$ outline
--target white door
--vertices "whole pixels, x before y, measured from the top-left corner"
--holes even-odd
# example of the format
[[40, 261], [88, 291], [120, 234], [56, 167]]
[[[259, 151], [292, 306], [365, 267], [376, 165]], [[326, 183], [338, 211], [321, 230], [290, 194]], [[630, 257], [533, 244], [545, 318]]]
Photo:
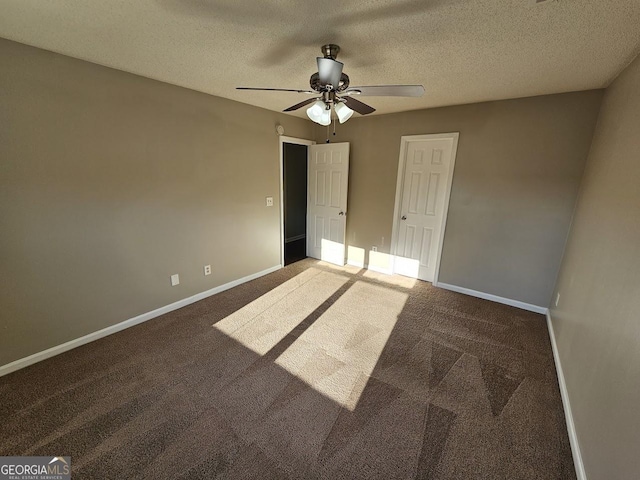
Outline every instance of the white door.
[[339, 265], [345, 265], [345, 241], [349, 155], [349, 143], [335, 143], [309, 146], [308, 190], [309, 194], [307, 226], [307, 255], [319, 259]]
[[452, 175], [454, 156], [457, 143], [457, 133], [448, 135], [418, 136], [418, 139], [407, 137], [403, 138], [403, 158], [399, 161], [405, 171], [399, 173], [401, 184], [400, 208], [395, 207], [398, 217], [395, 221], [397, 236], [393, 272], [427, 281], [433, 282], [441, 247]]

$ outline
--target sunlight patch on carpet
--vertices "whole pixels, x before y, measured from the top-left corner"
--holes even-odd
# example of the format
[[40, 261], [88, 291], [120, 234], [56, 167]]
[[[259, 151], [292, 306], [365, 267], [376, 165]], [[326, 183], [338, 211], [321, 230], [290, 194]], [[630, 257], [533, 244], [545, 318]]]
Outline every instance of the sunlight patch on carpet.
[[[381, 354], [407, 301], [408, 295], [382, 286], [371, 284], [367, 282], [357, 281], [284, 352], [277, 358], [276, 363], [320, 392], [350, 410], [354, 410], [365, 387], [368, 376], [372, 373]], [[318, 375], [311, 360], [318, 358], [320, 352], [339, 361], [340, 366]]]
[[347, 277], [332, 273], [310, 268], [279, 286], [215, 324], [214, 328], [236, 340], [246, 347], [263, 356], [276, 345], [317, 308], [330, 297], [348, 281]]

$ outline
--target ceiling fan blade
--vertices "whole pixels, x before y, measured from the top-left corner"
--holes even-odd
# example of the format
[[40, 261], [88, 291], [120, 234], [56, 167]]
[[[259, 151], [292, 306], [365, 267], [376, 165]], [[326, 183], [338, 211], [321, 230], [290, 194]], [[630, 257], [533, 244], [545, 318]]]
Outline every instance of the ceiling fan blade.
[[352, 97], [346, 96], [341, 98], [348, 107], [362, 115], [366, 115], [374, 112], [375, 110], [374, 108]]
[[318, 93], [313, 91], [307, 90], [286, 89], [276, 88], [265, 88], [245, 87], [236, 87], [237, 90], [241, 90], [264, 91], [272, 91], [291, 92], [311, 94], [316, 94]]
[[327, 84], [331, 84], [336, 90], [339, 85], [343, 67], [342, 63], [330, 58], [317, 57], [318, 72], [320, 83], [327, 85]]
[[312, 103], [318, 100], [319, 97], [315, 97], [317, 98], [312, 98], [305, 100], [286, 109], [282, 111], [284, 112], [293, 111]]
[[360, 86], [350, 87], [343, 93], [349, 95], [372, 96], [391, 96], [414, 97], [419, 97], [423, 95], [425, 91], [424, 87], [421, 85], [379, 85], [377, 86]]

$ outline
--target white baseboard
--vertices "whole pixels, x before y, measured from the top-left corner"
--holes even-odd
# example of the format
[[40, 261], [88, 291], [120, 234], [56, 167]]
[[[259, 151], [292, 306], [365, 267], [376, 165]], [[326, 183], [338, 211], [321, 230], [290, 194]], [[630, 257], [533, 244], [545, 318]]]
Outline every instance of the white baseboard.
[[558, 380], [564, 410], [567, 429], [571, 447], [576, 473], [577, 480], [587, 480], [583, 462], [573, 419], [569, 398], [558, 350], [553, 326], [549, 311], [546, 315], [548, 329], [552, 347]]
[[347, 260], [347, 265], [348, 265], [360, 268], [367, 268], [368, 266], [368, 265], [362, 262], [359, 262], [351, 260]]
[[146, 313], [142, 314], [119, 323], [48, 349], [17, 360], [5, 365], [0, 366], [0, 377], [75, 348], [144, 322], [191, 304], [203, 299], [278, 270], [282, 268], [282, 264], [267, 269], [224, 284]]
[[368, 265], [366, 265], [367, 270], [388, 275], [393, 275], [393, 269], [379, 267]]
[[306, 234], [302, 234], [293, 237], [287, 238], [285, 239], [285, 243], [289, 243], [303, 239], [307, 238], [306, 237]]
[[353, 261], [349, 259], [346, 264], [354, 267], [363, 268], [371, 271], [388, 275], [393, 275], [393, 269], [386, 269], [381, 267], [371, 266], [362, 262]]
[[462, 287], [439, 282], [434, 282], [434, 286], [456, 292], [504, 304], [544, 315], [548, 313], [548, 308], [535, 305], [490, 294], [477, 291]]

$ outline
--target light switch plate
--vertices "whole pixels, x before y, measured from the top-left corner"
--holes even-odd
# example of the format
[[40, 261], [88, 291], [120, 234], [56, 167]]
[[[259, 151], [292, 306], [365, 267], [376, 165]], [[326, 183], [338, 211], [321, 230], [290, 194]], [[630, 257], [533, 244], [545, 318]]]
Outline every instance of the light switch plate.
[[272, 207], [273, 205], [273, 197], [269, 196], [267, 197], [266, 198], [266, 206], [268, 207]]
[[178, 285], [180, 283], [179, 279], [179, 275], [178, 274], [174, 274], [170, 276], [171, 281], [171, 285], [174, 286]]

